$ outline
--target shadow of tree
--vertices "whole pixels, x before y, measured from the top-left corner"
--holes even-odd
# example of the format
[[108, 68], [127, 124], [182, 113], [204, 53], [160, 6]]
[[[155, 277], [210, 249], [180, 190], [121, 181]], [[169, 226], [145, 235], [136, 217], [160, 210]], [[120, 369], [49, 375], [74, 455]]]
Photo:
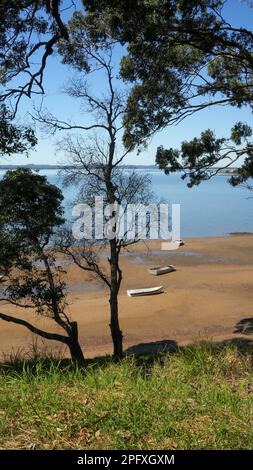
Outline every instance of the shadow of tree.
[[172, 353], [178, 351], [179, 348], [177, 342], [173, 340], [163, 340], [161, 341], [152, 342], [146, 343], [140, 343], [136, 345], [130, 347], [125, 350], [125, 355], [127, 356], [131, 355], [154, 354], [165, 354]]
[[249, 317], [241, 320], [235, 325], [235, 328], [234, 333], [239, 333], [247, 335], [253, 333], [253, 317]]

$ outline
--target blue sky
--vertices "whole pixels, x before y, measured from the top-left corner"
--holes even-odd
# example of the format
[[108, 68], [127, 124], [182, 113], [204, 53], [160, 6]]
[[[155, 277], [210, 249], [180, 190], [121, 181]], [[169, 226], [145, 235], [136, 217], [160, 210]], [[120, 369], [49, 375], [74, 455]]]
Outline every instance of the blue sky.
[[[177, 126], [171, 126], [160, 132], [153, 138], [146, 150], [139, 155], [133, 152], [124, 163], [133, 164], [154, 164], [157, 145], [163, 145], [166, 147], [178, 147], [183, 140], [187, 140], [199, 135], [201, 131], [210, 128], [214, 130], [217, 136], [229, 135], [229, 131], [235, 122], [240, 120], [253, 124], [252, 117], [252, 113], [248, 108], [238, 109], [226, 106], [207, 109], [196, 114], [187, 119]], [[88, 122], [89, 116], [84, 116], [80, 111], [80, 106], [77, 101], [66, 96], [62, 91], [63, 86], [73, 74], [72, 70], [66, 66], [62, 65], [56, 56], [49, 59], [48, 65], [45, 76], [45, 82], [46, 95], [43, 101], [48, 110], [55, 114], [61, 119], [70, 119], [76, 122]], [[38, 127], [37, 134], [39, 141], [36, 151], [32, 153], [28, 159], [21, 155], [13, 156], [7, 160], [13, 164], [25, 164], [30, 163], [39, 164], [43, 163], [52, 164], [64, 162], [64, 155], [55, 151], [55, 141], [62, 137], [63, 133], [56, 138], [45, 136]], [[228, 0], [225, 9], [224, 17], [237, 27], [244, 26], [252, 30], [253, 18], [253, 7], [251, 10], [247, 5], [247, 0], [245, 2], [238, 0]], [[29, 112], [32, 112], [33, 106], [40, 104], [39, 100], [35, 101], [26, 99], [22, 101], [22, 106], [18, 118], [20, 122], [24, 121], [29, 122]], [[104, 86], [104, 82], [103, 77], [97, 75], [94, 84], [95, 90], [101, 90]]]

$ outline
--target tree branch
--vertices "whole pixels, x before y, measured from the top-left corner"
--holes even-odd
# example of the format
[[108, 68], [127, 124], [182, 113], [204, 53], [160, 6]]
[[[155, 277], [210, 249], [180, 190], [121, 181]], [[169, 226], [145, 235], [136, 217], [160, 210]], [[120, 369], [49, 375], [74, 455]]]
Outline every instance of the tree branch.
[[11, 316], [4, 314], [0, 312], [0, 319], [4, 320], [5, 321], [10, 322], [24, 326], [32, 332], [32, 333], [37, 334], [42, 337], [49, 340], [53, 340], [62, 342], [66, 344], [68, 343], [68, 338], [62, 335], [55, 333], [50, 333], [40, 329], [34, 326], [28, 322], [24, 320]]

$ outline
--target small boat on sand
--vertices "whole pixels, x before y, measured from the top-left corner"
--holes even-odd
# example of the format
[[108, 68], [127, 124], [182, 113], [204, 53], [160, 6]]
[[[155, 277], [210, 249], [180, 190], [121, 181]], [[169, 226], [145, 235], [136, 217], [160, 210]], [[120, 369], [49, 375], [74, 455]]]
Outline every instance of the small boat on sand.
[[157, 287], [147, 288], [137, 289], [127, 290], [127, 293], [129, 297], [140, 296], [148, 295], [152, 295], [157, 294], [163, 292], [163, 286], [159, 286]]
[[148, 272], [153, 275], [160, 275], [168, 273], [175, 271], [176, 271], [176, 269], [174, 265], [169, 265], [165, 266], [162, 266], [152, 267], [148, 269]]

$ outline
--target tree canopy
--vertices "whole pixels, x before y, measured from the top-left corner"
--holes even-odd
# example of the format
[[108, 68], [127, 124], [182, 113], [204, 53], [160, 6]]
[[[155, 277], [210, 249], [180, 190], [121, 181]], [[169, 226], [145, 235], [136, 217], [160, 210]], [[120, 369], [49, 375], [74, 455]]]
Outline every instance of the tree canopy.
[[0, 227], [1, 239], [0, 262], [2, 274], [9, 275], [9, 269], [27, 266], [31, 267], [33, 262], [30, 256], [41, 256], [43, 250], [48, 244], [53, 234], [56, 227], [62, 225], [64, 221], [63, 216], [63, 210], [61, 204], [63, 197], [60, 189], [48, 182], [45, 176], [33, 173], [30, 169], [20, 168], [14, 171], [7, 171], [0, 183]]
[[[134, 85], [128, 105], [127, 126], [131, 136], [136, 138], [147, 137], [155, 131], [171, 122], [175, 122], [204, 107], [219, 103], [229, 103], [235, 106], [252, 103], [253, 32], [243, 27], [234, 27], [223, 16], [225, 0], [82, 0], [83, 10], [86, 17], [86, 26], [90, 28], [96, 41], [109, 36], [123, 45], [127, 45], [127, 54], [123, 57], [121, 72], [123, 77], [132, 81]], [[71, 45], [68, 26], [63, 20], [63, 14], [66, 7], [61, 0], [43, 1], [31, 1], [26, 2], [12, 1], [2, 3], [1, 10], [2, 21], [0, 35], [0, 66], [2, 83], [6, 83], [23, 71], [29, 78], [27, 85], [17, 88], [16, 93], [23, 92], [30, 96], [34, 86], [43, 87], [43, 73], [46, 66], [46, 58], [53, 53], [53, 47], [63, 39]], [[32, 69], [33, 55], [42, 49], [44, 54], [40, 63], [41, 67], [34, 75]], [[76, 2], [71, 2], [66, 8], [77, 7]], [[106, 23], [106, 30], [101, 25]], [[99, 22], [101, 27], [95, 28]], [[68, 15], [72, 16], [72, 9]], [[13, 93], [13, 88], [8, 91]]]
[[[10, 85], [2, 95], [2, 99], [14, 95], [18, 101], [21, 95], [31, 96], [32, 92], [43, 92], [43, 76], [48, 57], [59, 44], [60, 55], [64, 47], [64, 63], [77, 62], [87, 73], [90, 69], [81, 43], [87, 34], [98, 45], [113, 41], [125, 47], [120, 70], [121, 77], [132, 84], [124, 116], [124, 144], [127, 149], [144, 145], [153, 134], [169, 125], [178, 123], [189, 116], [210, 106], [229, 105], [238, 109], [244, 106], [253, 107], [253, 31], [245, 26], [237, 27], [230, 23], [226, 17], [225, 9], [227, 2], [223, 0], [84, 0], [81, 5], [73, 1], [69, 6], [77, 6], [85, 15], [85, 21], [75, 37], [69, 30], [70, 25], [63, 21], [65, 4], [59, 0], [51, 1], [4, 2], [2, 30], [0, 37], [1, 62], [0, 66], [2, 83]], [[27, 82], [15, 89], [11, 84], [11, 80], [21, 74], [27, 75]], [[43, 50], [38, 69], [34, 70], [33, 59]], [[69, 14], [73, 19], [72, 25], [78, 21], [78, 13], [73, 14], [71, 10]], [[245, 5], [252, 14], [251, 3], [245, 1]]]
[[253, 32], [243, 27], [234, 27], [223, 16], [224, 1], [218, 0], [161, 0], [131, 2], [116, 0], [110, 2], [91, 0], [86, 3], [93, 15], [106, 17], [111, 29], [113, 37], [117, 39], [123, 44], [127, 44], [127, 54], [123, 57], [121, 71], [123, 77], [133, 83], [132, 93], [129, 98], [125, 124], [126, 128], [125, 138], [127, 143], [131, 138], [140, 143], [158, 130], [170, 124], [179, 122], [186, 117], [208, 106], [227, 104], [238, 107], [245, 105], [253, 106]]
[[49, 183], [46, 177], [35, 173], [28, 169], [20, 168], [6, 173], [0, 183], [0, 280], [1, 290], [0, 301], [3, 305], [8, 304], [19, 308], [24, 312], [31, 309], [37, 313], [53, 320], [65, 333], [61, 334], [46, 331], [19, 317], [0, 312], [0, 319], [24, 326], [31, 331], [46, 339], [58, 341], [69, 347], [73, 360], [83, 363], [84, 359], [78, 340], [77, 322], [71, 322], [65, 311], [67, 306], [66, 293], [66, 285], [64, 281], [64, 271], [61, 266], [56, 260], [56, 254], [53, 239], [56, 230], [64, 223], [62, 203], [63, 196], [59, 188]]
[[[244, 27], [235, 27], [224, 17], [224, 8], [227, 2], [220, 0], [151, 0], [141, 0], [137, 2], [115, 0], [110, 2], [91, 0], [87, 2], [90, 17], [106, 19], [113, 38], [127, 45], [127, 52], [121, 62], [121, 76], [132, 83], [132, 89], [128, 99], [124, 122], [125, 129], [124, 140], [126, 147], [135, 144], [141, 146], [156, 132], [170, 125], [177, 124], [195, 113], [212, 106], [229, 105], [239, 109], [244, 105], [253, 110], [253, 31]], [[238, 184], [253, 176], [252, 145], [249, 140], [250, 131], [248, 124], [237, 122], [231, 130], [231, 136], [217, 139], [212, 130], [207, 130], [190, 142], [183, 142], [180, 150], [157, 148], [157, 164], [168, 173], [177, 169], [188, 168], [187, 174], [190, 178], [189, 185], [199, 184], [201, 180], [211, 177], [215, 172], [210, 171], [213, 164], [219, 164], [225, 168], [240, 160], [241, 166], [237, 176], [230, 179], [232, 184]]]

